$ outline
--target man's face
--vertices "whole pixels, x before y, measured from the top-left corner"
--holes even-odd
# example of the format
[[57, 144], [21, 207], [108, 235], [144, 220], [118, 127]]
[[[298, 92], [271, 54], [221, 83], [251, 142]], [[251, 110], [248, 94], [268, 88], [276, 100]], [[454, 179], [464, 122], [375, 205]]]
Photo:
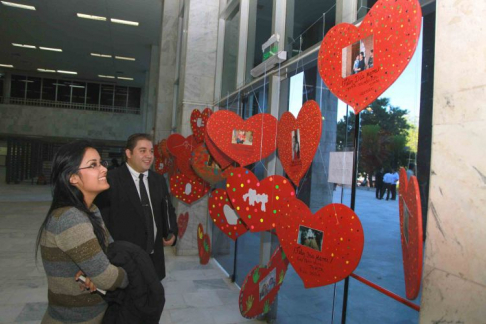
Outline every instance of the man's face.
[[153, 162], [154, 156], [154, 151], [152, 142], [148, 140], [144, 139], [139, 139], [133, 151], [126, 149], [127, 162], [136, 172], [142, 173], [150, 169]]

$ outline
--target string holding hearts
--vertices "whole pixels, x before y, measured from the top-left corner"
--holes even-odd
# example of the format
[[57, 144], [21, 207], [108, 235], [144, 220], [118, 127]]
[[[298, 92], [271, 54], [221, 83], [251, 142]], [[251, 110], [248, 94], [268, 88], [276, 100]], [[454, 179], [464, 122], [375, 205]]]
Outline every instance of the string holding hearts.
[[176, 133], [170, 135], [167, 140], [167, 146], [168, 150], [175, 158], [176, 164], [179, 171], [189, 178], [194, 180], [198, 178], [197, 174], [193, 170], [190, 163], [192, 152], [197, 145], [197, 144], [192, 134], [186, 138], [181, 135]]
[[209, 194], [208, 206], [210, 218], [219, 229], [227, 236], [234, 241], [248, 231], [245, 224], [243, 223], [234, 210], [227, 194], [224, 189], [215, 189]]
[[210, 239], [207, 233], [205, 233], [202, 224], [199, 223], [197, 229], [197, 237], [198, 251], [200, 260], [200, 264], [204, 265], [208, 263], [210, 258], [211, 250]]
[[210, 188], [208, 184], [198, 177], [195, 179], [191, 179], [179, 172], [170, 176], [169, 179], [170, 190], [172, 195], [179, 200], [189, 205], [200, 199], [208, 192]]
[[418, 0], [378, 0], [365, 17], [359, 27], [346, 23], [342, 23], [335, 26], [328, 32], [322, 41], [318, 56], [318, 70], [323, 80], [331, 92], [340, 99], [351, 106], [357, 114], [364, 109], [394, 83], [404, 70], [410, 61], [415, 51], [420, 36], [422, 12]]
[[277, 206], [280, 201], [286, 198], [295, 198], [295, 191], [289, 180], [284, 177], [277, 175], [270, 176], [260, 181], [251, 171], [240, 167], [232, 170], [227, 178], [226, 190], [233, 206], [239, 216], [248, 227], [251, 232], [257, 232], [275, 229], [279, 214], [277, 210]]
[[245, 120], [233, 112], [225, 110], [221, 110], [214, 113], [209, 119], [207, 125], [207, 132], [211, 141], [226, 155], [241, 166], [245, 166], [265, 158], [275, 151], [276, 147], [277, 119], [272, 115], [265, 113], [259, 113]]
[[279, 246], [275, 251], [270, 260], [266, 266], [256, 266], [248, 273], [241, 287], [239, 298], [239, 306], [241, 315], [246, 318], [253, 318], [259, 315], [265, 314], [270, 310], [270, 306], [273, 304], [287, 272], [289, 262], [285, 254]]
[[288, 199], [282, 203], [276, 231], [279, 241], [291, 264], [303, 282], [306, 288], [318, 287], [335, 283], [349, 276], [358, 265], [363, 251], [364, 237], [362, 225], [357, 215], [347, 206], [340, 204], [331, 204], [324, 207], [313, 214], [303, 201], [296, 199]]
[[407, 174], [404, 168], [401, 168], [399, 176], [399, 205], [400, 227], [404, 274], [405, 279], [406, 297], [411, 300], [416, 299], [419, 293], [422, 274], [423, 254], [423, 236], [422, 217], [421, 200], [417, 178], [412, 175], [408, 181]]
[[309, 168], [319, 145], [322, 129], [322, 119], [319, 105], [313, 100], [309, 100], [304, 103], [296, 119], [291, 112], [285, 112], [282, 116], [278, 123], [277, 143], [279, 158], [286, 173], [295, 185], [298, 186], [301, 179], [305, 174]]
[[207, 121], [211, 115], [213, 111], [209, 108], [205, 108], [201, 113], [198, 109], [194, 109], [191, 114], [190, 119], [190, 123], [194, 138], [197, 143], [200, 143], [204, 141], [205, 132]]
[[180, 240], [184, 235], [187, 229], [189, 218], [189, 213], [187, 212], [183, 214], [182, 213], [178, 216], [177, 220], [178, 228], [178, 236]]

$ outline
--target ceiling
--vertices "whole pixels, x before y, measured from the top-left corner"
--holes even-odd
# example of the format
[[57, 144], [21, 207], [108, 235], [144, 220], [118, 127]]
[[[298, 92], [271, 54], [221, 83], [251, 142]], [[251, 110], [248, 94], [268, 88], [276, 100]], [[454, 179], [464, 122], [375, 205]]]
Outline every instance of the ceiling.
[[[50, 78], [74, 79], [113, 83], [129, 86], [143, 87], [150, 62], [151, 46], [159, 44], [162, 10], [162, 0], [38, 0], [5, 0], [12, 2], [35, 6], [35, 11], [9, 7], [0, 4], [0, 64], [12, 64], [14, 69], [0, 67], [0, 72], [9, 70], [13, 73], [26, 73], [40, 75]], [[34, 49], [15, 47], [12, 43], [25, 44], [62, 49], [63, 53]], [[128, 61], [111, 58], [102, 58], [91, 56], [92, 52], [135, 58], [137, 61]], [[114, 18], [139, 22], [139, 27], [111, 23], [108, 18]], [[77, 71], [77, 75], [37, 72], [38, 68], [57, 70]], [[107, 17], [109, 21], [98, 21], [78, 18], [77, 13]], [[121, 76], [135, 79], [132, 81], [100, 78], [99, 75]]]

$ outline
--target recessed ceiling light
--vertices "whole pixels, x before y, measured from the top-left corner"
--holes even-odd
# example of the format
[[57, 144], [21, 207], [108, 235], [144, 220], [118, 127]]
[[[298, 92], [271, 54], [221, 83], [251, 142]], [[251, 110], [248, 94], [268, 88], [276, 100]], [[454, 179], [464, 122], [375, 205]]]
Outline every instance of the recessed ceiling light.
[[8, 64], [0, 64], [0, 68], [1, 67], [13, 68], [15, 66]]
[[139, 23], [137, 22], [124, 20], [112, 18], [110, 19], [112, 23], [115, 23], [128, 25], [135, 26], [139, 26]]
[[117, 77], [118, 79], [123, 80], [128, 80], [133, 81], [134, 79], [133, 78], [125, 77]]
[[98, 75], [98, 77], [103, 78], [107, 78], [114, 79], [115, 77], [114, 76], [102, 75]]
[[1, 1], [1, 2], [3, 5], [18, 8], [30, 10], [34, 10], [35, 12], [36, 8], [34, 6], [26, 5], [15, 3], [5, 1]]
[[110, 55], [104, 54], [94, 53], [90, 53], [91, 55], [92, 56], [104, 58], [112, 58], [112, 56]]
[[48, 51], [63, 52], [63, 50], [58, 48], [41, 47], [40, 47], [39, 45], [39, 49]]
[[58, 73], [71, 74], [77, 74], [77, 72], [72, 71], [58, 70], [57, 71]]
[[55, 73], [56, 71], [57, 70], [46, 69], [40, 68], [36, 69], [41, 72], [46, 72]]
[[102, 21], [106, 21], [107, 19], [106, 17], [91, 15], [84, 14], [80, 13], [77, 13], [77, 17], [87, 19]]
[[35, 49], [36, 49], [36, 46], [24, 44], [14, 43], [12, 43], [13, 46], [26, 48]]
[[116, 59], [122, 60], [135, 61], [136, 59], [131, 57], [115, 56]]

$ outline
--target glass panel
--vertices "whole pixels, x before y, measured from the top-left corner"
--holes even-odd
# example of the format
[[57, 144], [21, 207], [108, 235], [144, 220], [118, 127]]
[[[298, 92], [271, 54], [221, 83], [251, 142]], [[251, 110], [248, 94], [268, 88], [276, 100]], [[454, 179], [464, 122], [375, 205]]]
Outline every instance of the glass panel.
[[358, 0], [357, 3], [357, 19], [359, 20], [363, 18], [368, 12], [371, 8], [377, 1], [378, 0]]
[[263, 56], [262, 49], [262, 45], [270, 38], [272, 30], [273, 14], [273, 0], [260, 0], [256, 1], [250, 1], [250, 10], [249, 19], [248, 38], [247, 57], [246, 80], [247, 83], [253, 79], [250, 73], [252, 68], [259, 65], [262, 61]]
[[113, 106], [114, 86], [112, 85], [102, 84], [101, 87], [101, 105], [104, 106]]
[[129, 94], [128, 101], [128, 107], [135, 108], [140, 108], [141, 92], [141, 88], [136, 88], [130, 87], [128, 90]]
[[85, 102], [86, 87], [86, 83], [82, 82], [71, 82], [70, 88], [71, 86], [72, 90], [72, 102], [75, 103], [80, 103], [84, 104]]
[[100, 89], [100, 84], [94, 83], [88, 83], [87, 86], [87, 94], [86, 103], [92, 105], [99, 105]]
[[128, 89], [127, 87], [117, 86], [115, 88], [115, 101], [114, 106], [119, 107], [126, 107], [127, 105], [127, 101]]
[[41, 78], [29, 77], [28, 76], [27, 87], [27, 99], [40, 99], [41, 85]]
[[60, 102], [70, 102], [71, 90], [71, 86], [70, 88], [71, 83], [70, 81], [62, 80], [58, 80], [56, 84], [58, 89], [57, 96], [57, 101]]
[[239, 31], [240, 17], [239, 4], [237, 8], [226, 21], [225, 26], [224, 48], [223, 55], [223, 62], [222, 85], [221, 94], [223, 98], [236, 89], [237, 58], [238, 51]]
[[1, 72], [0, 75], [0, 97], [3, 97], [3, 92], [4, 80], [4, 76]]
[[53, 79], [43, 79], [42, 86], [42, 99], [44, 100], [48, 100], [55, 101], [56, 99], [56, 86], [57, 80]]
[[11, 97], [14, 98], [25, 98], [26, 85], [27, 77], [25, 76], [16, 75], [12, 75], [11, 80]]
[[335, 16], [336, 0], [307, 0], [304, 7], [296, 0], [287, 1], [286, 35], [285, 46], [287, 52], [288, 58], [292, 57], [321, 41], [326, 32], [335, 25]]

